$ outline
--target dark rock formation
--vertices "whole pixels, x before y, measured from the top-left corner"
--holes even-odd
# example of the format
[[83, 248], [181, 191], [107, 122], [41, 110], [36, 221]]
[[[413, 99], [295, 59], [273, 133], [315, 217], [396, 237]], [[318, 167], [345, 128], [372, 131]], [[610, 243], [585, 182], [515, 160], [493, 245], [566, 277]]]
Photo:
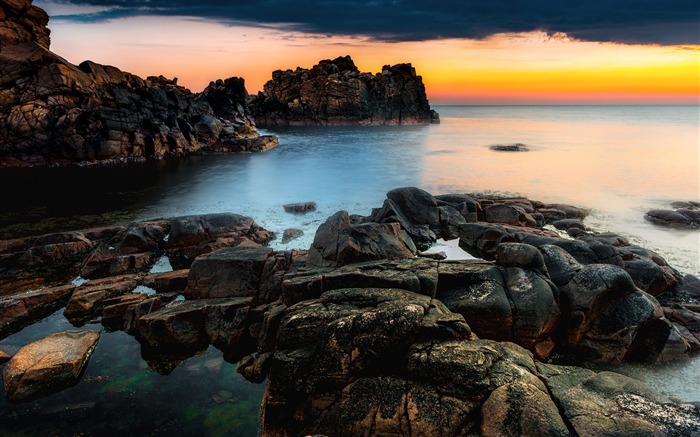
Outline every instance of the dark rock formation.
[[294, 228], [289, 228], [284, 230], [281, 241], [282, 244], [285, 244], [300, 237], [304, 235], [304, 233], [302, 230]]
[[303, 202], [299, 203], [295, 203], [287, 204], [283, 205], [284, 210], [289, 213], [294, 213], [296, 214], [310, 212], [316, 210], [317, 206], [316, 202]]
[[645, 219], [655, 224], [678, 229], [700, 229], [700, 214], [697, 210], [684, 208], [680, 208], [676, 210], [670, 210], [656, 209], [648, 211], [645, 215]]
[[44, 11], [31, 5], [31, 0], [2, 0], [0, 4], [0, 117], [0, 166], [25, 166], [63, 164], [83, 162], [113, 162], [133, 159], [160, 158], [210, 150], [262, 150], [275, 146], [276, 140], [261, 138], [247, 112], [243, 82], [237, 78], [214, 82], [199, 96], [161, 76], [144, 79], [113, 67], [86, 61], [75, 67], [49, 50], [48, 17]]
[[495, 151], [514, 152], [526, 152], [530, 150], [525, 144], [519, 143], [503, 145], [496, 145], [490, 146], [490, 149]]
[[402, 232], [398, 223], [379, 224], [375, 223], [351, 224], [348, 212], [342, 211], [333, 215], [323, 224], [317, 230], [314, 241], [309, 251], [309, 265], [323, 267], [335, 267], [359, 262], [383, 259], [397, 259], [411, 257], [415, 250], [409, 237]]
[[271, 80], [264, 85], [264, 90], [250, 99], [249, 106], [253, 116], [259, 126], [316, 125], [342, 124], [381, 125], [423, 124], [439, 122], [438, 114], [430, 108], [421, 77], [417, 75], [410, 63], [383, 67], [381, 74], [361, 73], [348, 55], [331, 60], [323, 60], [309, 70], [299, 67], [295, 70], [273, 71]]
[[3, 380], [7, 397], [10, 401], [17, 402], [29, 401], [60, 390], [66, 387], [76, 384], [100, 336], [99, 332], [91, 331], [80, 331], [78, 332], [64, 332], [56, 333], [22, 347], [12, 358], [3, 372]]

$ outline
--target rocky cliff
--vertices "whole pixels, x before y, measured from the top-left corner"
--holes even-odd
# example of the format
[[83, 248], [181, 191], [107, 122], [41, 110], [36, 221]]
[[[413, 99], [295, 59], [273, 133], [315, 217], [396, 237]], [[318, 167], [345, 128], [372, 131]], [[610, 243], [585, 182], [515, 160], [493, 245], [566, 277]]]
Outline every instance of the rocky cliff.
[[47, 13], [31, 4], [31, 0], [0, 0], [0, 166], [22, 166], [62, 164], [82, 162], [108, 162], [184, 155], [200, 151], [235, 151], [264, 150], [278, 144], [275, 137], [260, 137], [246, 108], [244, 80], [236, 78], [211, 83], [205, 91], [198, 95], [161, 76], [144, 79], [113, 67], [86, 61], [76, 66], [48, 50], [50, 43]]
[[272, 79], [265, 84], [264, 90], [249, 101], [251, 111], [257, 123], [262, 126], [353, 124], [370, 125], [394, 125], [439, 123], [438, 114], [430, 108], [421, 76], [417, 76], [414, 68], [409, 64], [386, 65], [378, 74], [361, 73], [349, 55], [331, 60], [323, 60], [310, 69], [280, 70], [272, 72]]

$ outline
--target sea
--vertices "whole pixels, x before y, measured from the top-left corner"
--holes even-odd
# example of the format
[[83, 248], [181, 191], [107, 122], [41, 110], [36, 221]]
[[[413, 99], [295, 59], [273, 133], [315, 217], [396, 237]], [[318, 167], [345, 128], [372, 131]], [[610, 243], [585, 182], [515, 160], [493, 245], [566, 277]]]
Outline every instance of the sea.
[[[3, 200], [0, 204], [0, 239], [144, 219], [216, 212], [235, 212], [253, 217], [259, 224], [280, 236], [270, 244], [276, 249], [309, 248], [316, 228], [330, 215], [340, 210], [365, 215], [381, 205], [388, 190], [413, 185], [434, 194], [453, 193], [524, 197], [545, 202], [573, 204], [590, 211], [584, 223], [593, 230], [618, 232], [634, 243], [660, 253], [675, 269], [700, 276], [700, 231], [663, 228], [643, 219], [649, 209], [669, 209], [672, 201], [700, 201], [700, 106], [435, 106], [442, 123], [428, 126], [349, 126], [274, 128], [262, 132], [279, 136], [280, 147], [264, 153], [196, 156], [180, 159], [105, 167], [100, 166], [0, 170]], [[167, 433], [199, 433], [205, 435], [258, 435], [260, 402], [265, 386], [246, 382], [214, 347], [183, 362], [167, 377], [150, 370], [140, 355], [139, 343], [127, 334], [104, 332], [81, 382], [76, 386], [30, 404], [9, 405], [0, 387], [0, 430], [2, 435], [71, 435], [84, 430], [84, 435], [106, 435], [116, 429], [136, 435], [163, 435]], [[631, 365], [616, 368], [661, 390], [690, 401], [700, 402], [697, 378], [700, 373], [700, 358], [691, 362], [659, 367]], [[1, 341], [0, 348], [13, 352], [26, 343], [52, 332], [73, 329], [60, 312]], [[314, 200], [318, 210], [304, 215], [285, 214], [282, 204]], [[284, 245], [279, 239], [286, 228], [300, 228], [305, 235]], [[490, 149], [492, 145], [524, 144], [527, 152], [501, 152]]]

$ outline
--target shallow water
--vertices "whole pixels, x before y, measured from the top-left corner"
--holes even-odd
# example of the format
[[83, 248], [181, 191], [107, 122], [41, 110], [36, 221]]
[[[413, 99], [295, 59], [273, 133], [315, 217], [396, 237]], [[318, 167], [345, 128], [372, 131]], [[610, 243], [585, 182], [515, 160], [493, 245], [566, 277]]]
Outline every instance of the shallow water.
[[[418, 186], [434, 194], [452, 192], [493, 192], [517, 194], [544, 201], [569, 203], [592, 210], [585, 223], [596, 229], [620, 232], [633, 242], [661, 253], [672, 265], [685, 272], [700, 274], [698, 231], [667, 230], [645, 222], [642, 215], [650, 208], [666, 208], [673, 200], [697, 200], [700, 196], [699, 107], [437, 107], [442, 119], [441, 125], [402, 127], [321, 127], [277, 129], [281, 147], [262, 154], [203, 156], [165, 162], [137, 164], [123, 167], [0, 170], [0, 184], [6, 188], [0, 207], [0, 237], [80, 228], [128, 220], [227, 211], [250, 215], [263, 226], [280, 234], [288, 227], [301, 228], [306, 235], [287, 244], [271, 243], [276, 248], [308, 247], [319, 224], [338, 209], [366, 215], [382, 204], [386, 191], [401, 186]], [[141, 358], [139, 342], [124, 333], [104, 333], [82, 381], [71, 389], [26, 405], [11, 406], [0, 392], [0, 428], [4, 435], [66, 435], [85, 430], [86, 434], [100, 434], [104, 423], [141, 434], [162, 435], [175, 432], [256, 436], [258, 411], [264, 386], [246, 383], [214, 348], [187, 360], [166, 377], [149, 370]], [[625, 366], [622, 371], [689, 400], [700, 401], [695, 382], [700, 371], [700, 359], [689, 364], [651, 369], [645, 366]], [[0, 342], [10, 352], [51, 332], [72, 328], [59, 313]], [[301, 216], [284, 213], [283, 203], [317, 201], [318, 210]], [[510, 153], [489, 150], [493, 144], [525, 143], [531, 151]], [[167, 260], [161, 260], [158, 269], [168, 270]]]

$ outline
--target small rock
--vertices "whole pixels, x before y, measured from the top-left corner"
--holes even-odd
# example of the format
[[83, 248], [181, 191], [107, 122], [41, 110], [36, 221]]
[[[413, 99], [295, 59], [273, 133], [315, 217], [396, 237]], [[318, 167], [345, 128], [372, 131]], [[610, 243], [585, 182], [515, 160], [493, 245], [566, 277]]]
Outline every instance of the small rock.
[[496, 145], [490, 146], [490, 149], [495, 151], [516, 152], [526, 152], [530, 150], [525, 144], [519, 143], [504, 145]]
[[285, 244], [304, 235], [304, 233], [301, 229], [289, 228], [291, 229], [287, 229], [283, 232], [282, 241], [281, 239], [282, 244]]
[[303, 202], [297, 203], [287, 204], [283, 205], [284, 210], [289, 213], [293, 213], [295, 214], [311, 212], [316, 210], [317, 206], [316, 202]]

